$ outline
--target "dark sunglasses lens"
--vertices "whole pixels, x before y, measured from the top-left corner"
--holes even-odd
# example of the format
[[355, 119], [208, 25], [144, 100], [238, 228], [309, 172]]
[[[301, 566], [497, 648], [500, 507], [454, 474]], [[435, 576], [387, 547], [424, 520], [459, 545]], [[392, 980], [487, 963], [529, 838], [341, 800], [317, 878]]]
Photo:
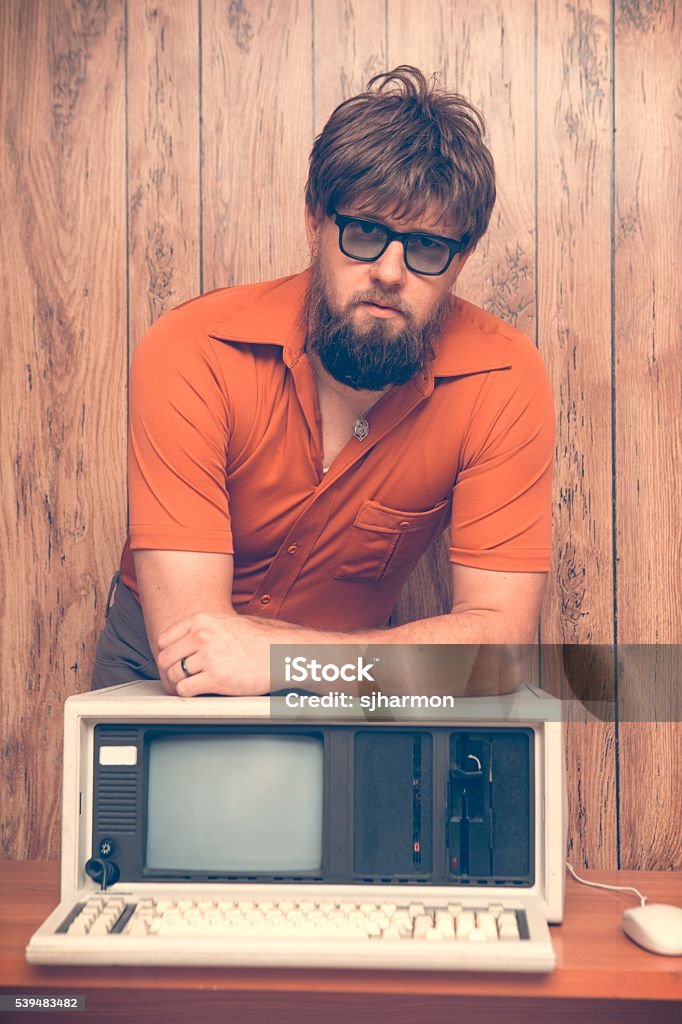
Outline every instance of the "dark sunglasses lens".
[[350, 221], [343, 227], [341, 242], [343, 249], [347, 255], [360, 259], [374, 259], [380, 254], [386, 243], [387, 236], [385, 231], [380, 225], [362, 221]]
[[447, 245], [435, 239], [425, 236], [414, 236], [408, 240], [406, 259], [408, 267], [417, 273], [432, 274], [440, 274], [447, 265], [450, 255], [450, 251]]

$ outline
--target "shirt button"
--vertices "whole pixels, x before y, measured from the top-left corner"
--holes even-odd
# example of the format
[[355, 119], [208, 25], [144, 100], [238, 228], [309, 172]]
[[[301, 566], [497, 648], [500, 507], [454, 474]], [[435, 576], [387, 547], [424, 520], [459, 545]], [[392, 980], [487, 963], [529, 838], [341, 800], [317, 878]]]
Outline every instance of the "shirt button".
[[292, 555], [296, 553], [298, 549], [298, 545], [296, 544], [291, 544], [287, 549], [287, 553], [291, 555]]
[[268, 604], [271, 600], [271, 596], [269, 594], [265, 594], [260, 597], [260, 602], [263, 606], [264, 605]]
[[402, 529], [408, 529], [411, 525], [409, 521], [403, 521], [399, 523], [399, 527]]

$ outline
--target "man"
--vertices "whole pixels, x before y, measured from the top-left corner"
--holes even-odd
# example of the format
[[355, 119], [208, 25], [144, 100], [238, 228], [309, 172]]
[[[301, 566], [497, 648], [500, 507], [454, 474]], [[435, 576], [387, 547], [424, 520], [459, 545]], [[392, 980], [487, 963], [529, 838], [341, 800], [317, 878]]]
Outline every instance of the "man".
[[[397, 645], [523, 644], [534, 640], [549, 562], [553, 411], [547, 377], [534, 346], [521, 333], [453, 295], [457, 277], [487, 227], [495, 197], [494, 172], [479, 113], [459, 96], [432, 89], [420, 71], [405, 66], [371, 79], [366, 92], [339, 105], [315, 143], [310, 160], [305, 216], [312, 265], [306, 273], [264, 284], [222, 289], [191, 301], [164, 315], [139, 344], [132, 367], [129, 457], [130, 533], [121, 561], [121, 581], [98, 648], [94, 686], [159, 674], [171, 694], [261, 694], [269, 691], [269, 644]], [[386, 629], [391, 609], [413, 565], [450, 520], [454, 600], [451, 613]], [[410, 670], [392, 661], [393, 688], [410, 686]]]

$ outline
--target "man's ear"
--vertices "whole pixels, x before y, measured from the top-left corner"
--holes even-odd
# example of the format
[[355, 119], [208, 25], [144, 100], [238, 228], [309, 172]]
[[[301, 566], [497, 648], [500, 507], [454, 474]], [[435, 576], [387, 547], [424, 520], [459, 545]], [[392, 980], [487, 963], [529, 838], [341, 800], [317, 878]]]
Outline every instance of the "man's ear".
[[305, 229], [309, 248], [312, 253], [316, 236], [323, 218], [322, 215], [314, 214], [306, 203], [305, 210]]

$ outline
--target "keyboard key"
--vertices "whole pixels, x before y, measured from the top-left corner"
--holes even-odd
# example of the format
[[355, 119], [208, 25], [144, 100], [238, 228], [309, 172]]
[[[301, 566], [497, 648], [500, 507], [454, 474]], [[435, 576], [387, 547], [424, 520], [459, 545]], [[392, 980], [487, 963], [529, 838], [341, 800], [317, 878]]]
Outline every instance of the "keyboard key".
[[132, 917], [124, 929], [125, 934], [133, 936], [145, 936], [151, 933], [151, 921], [142, 918]]
[[405, 910], [398, 910], [390, 919], [390, 923], [395, 926], [400, 926], [405, 925], [412, 929], [412, 918]]
[[89, 931], [89, 935], [104, 935], [109, 933], [114, 922], [105, 915], [102, 915], [96, 919]]
[[433, 926], [433, 920], [430, 914], [422, 913], [415, 917], [414, 921], [413, 936], [416, 939], [421, 939], [425, 937], [427, 933]]
[[125, 899], [123, 896], [111, 897], [106, 898], [105, 908], [108, 910], [116, 910], [120, 913], [125, 907]]
[[485, 933], [486, 938], [492, 941], [497, 940], [498, 936], [497, 923], [495, 918], [490, 912], [477, 912], [476, 917], [477, 927]]
[[455, 939], [455, 923], [453, 918], [446, 912], [439, 911], [436, 914], [435, 926], [443, 936], [444, 939], [453, 940]]
[[91, 925], [90, 919], [80, 916], [73, 921], [72, 921], [67, 930], [67, 934], [72, 935], [84, 935], [89, 933]]

